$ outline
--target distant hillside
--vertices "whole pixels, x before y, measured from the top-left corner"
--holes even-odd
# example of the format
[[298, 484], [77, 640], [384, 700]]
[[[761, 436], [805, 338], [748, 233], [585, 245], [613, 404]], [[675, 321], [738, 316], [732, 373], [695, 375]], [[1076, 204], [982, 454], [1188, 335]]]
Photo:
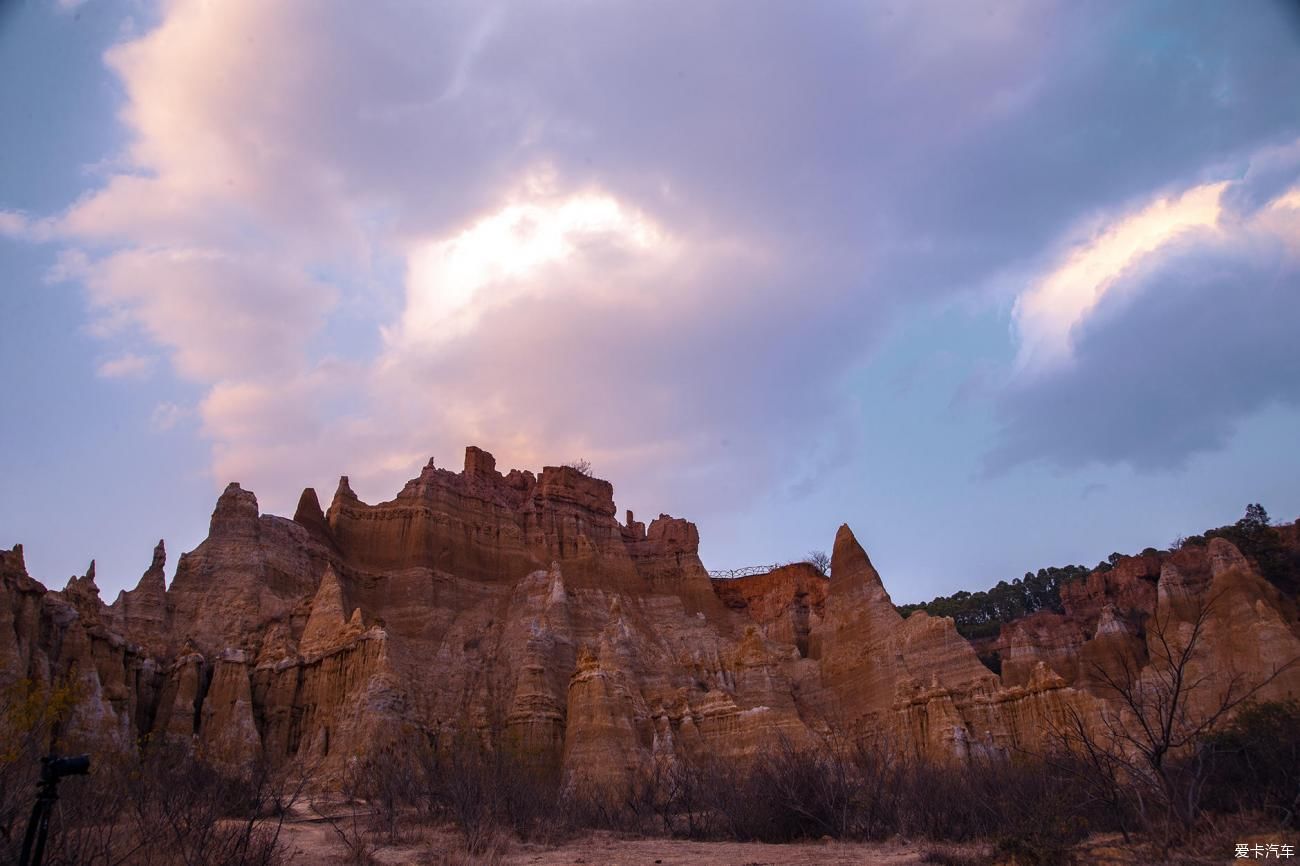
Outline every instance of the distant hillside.
[[[904, 618], [921, 609], [931, 615], [952, 617], [959, 633], [972, 641], [996, 637], [1004, 624], [1042, 610], [1062, 613], [1060, 590], [1062, 585], [1085, 577], [1094, 571], [1108, 571], [1126, 556], [1114, 553], [1093, 568], [1077, 565], [1040, 569], [1010, 582], [1002, 581], [989, 590], [976, 592], [961, 591], [926, 602], [895, 606]], [[1274, 527], [1262, 505], [1252, 504], [1247, 507], [1245, 516], [1235, 523], [1206, 531], [1202, 534], [1177, 539], [1172, 549], [1188, 546], [1205, 546], [1211, 538], [1221, 537], [1237, 546], [1281, 592], [1293, 598], [1300, 592], [1300, 551], [1294, 542], [1295, 526]], [[1157, 554], [1156, 548], [1146, 548], [1141, 555]]]

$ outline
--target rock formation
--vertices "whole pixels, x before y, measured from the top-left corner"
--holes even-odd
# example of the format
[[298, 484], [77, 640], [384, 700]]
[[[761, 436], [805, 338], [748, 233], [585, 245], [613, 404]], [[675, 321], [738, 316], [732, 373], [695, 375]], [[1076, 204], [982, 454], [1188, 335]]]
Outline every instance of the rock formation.
[[[946, 759], [1035, 746], [1069, 711], [1093, 719], [1108, 700], [1104, 672], [1150, 666], [1153, 622], [1183, 628], [1212, 599], [1198, 671], [1260, 681], [1300, 653], [1296, 600], [1269, 583], [1238, 549], [1223, 539], [1175, 552], [1132, 557], [1062, 589], [1063, 614], [1038, 613], [1006, 626], [994, 644], [1001, 658], [1001, 673], [987, 668], [948, 618], [898, 614], [874, 566], [847, 525], [838, 529], [829, 579], [803, 563], [733, 580], [710, 580], [699, 558], [696, 526], [664, 514], [649, 523], [616, 520], [612, 485], [568, 467], [501, 474], [490, 454], [471, 446], [459, 473], [428, 465], [389, 502], [366, 504], [342, 477], [326, 511], [311, 488], [304, 490], [293, 520], [259, 513], [255, 494], [231, 483], [216, 502], [207, 539], [180, 558], [171, 586], [165, 586], [162, 542], [136, 588], [104, 605], [92, 569], [52, 592], [27, 575], [21, 546], [0, 553], [0, 686], [19, 679], [75, 683], [78, 702], [68, 735], [129, 749], [155, 741], [183, 742], [224, 763], [310, 761], [332, 769], [381, 742], [406, 737], [477, 737], [599, 785], [617, 786], [653, 762], [700, 753], [742, 759], [782, 736], [800, 743], [830, 733], [878, 739], [906, 752]], [[1262, 698], [1300, 694], [1299, 664], [1267, 683]]]

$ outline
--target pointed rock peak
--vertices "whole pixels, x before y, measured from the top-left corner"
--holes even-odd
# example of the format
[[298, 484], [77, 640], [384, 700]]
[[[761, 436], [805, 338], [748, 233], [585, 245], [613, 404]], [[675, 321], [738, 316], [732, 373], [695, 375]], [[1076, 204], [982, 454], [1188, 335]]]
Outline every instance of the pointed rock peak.
[[83, 598], [98, 597], [99, 589], [95, 581], [95, 563], [92, 559], [84, 576], [71, 575], [68, 580], [63, 591], [67, 594]]
[[220, 497], [212, 514], [209, 537], [239, 537], [256, 536], [259, 531], [258, 519], [259, 511], [257, 500], [253, 492], [245, 490], [236, 482], [231, 482]]
[[345, 612], [342, 587], [338, 577], [332, 566], [327, 565], [310, 608], [310, 612], [300, 642], [300, 652], [305, 655], [323, 651], [335, 644], [343, 631], [347, 621]]
[[1208, 549], [1212, 574], [1216, 576], [1224, 572], [1237, 568], [1245, 570], [1250, 568], [1249, 563], [1238, 547], [1225, 539], [1219, 538], [1213, 538], [1209, 540]]
[[332, 565], [327, 565], [324, 571], [312, 604], [312, 613], [321, 612], [337, 613], [340, 622], [344, 619], [342, 587], [340, 580]]
[[352, 614], [349, 620], [349, 626], [363, 627], [363, 621], [362, 614], [359, 607], [353, 609]]
[[294, 515], [294, 521], [304, 525], [324, 520], [324, 514], [314, 487], [305, 487], [301, 494]]
[[830, 593], [839, 595], [861, 590], [887, 597], [880, 576], [847, 524], [843, 524], [837, 532], [832, 555]]
[[311, 486], [303, 489], [298, 502], [293, 519], [297, 523], [316, 535], [328, 538], [331, 534], [326, 516], [321, 507], [315, 490]]
[[350, 486], [348, 475], [341, 475], [334, 497], [335, 503], [341, 500], [356, 501], [359, 499]]
[[152, 594], [165, 593], [165, 571], [166, 555], [164, 543], [161, 539], [154, 549], [150, 566], [142, 575], [134, 592], [138, 593], [142, 591]]
[[27, 572], [23, 554], [22, 544], [15, 544], [11, 551], [0, 547], [0, 577], [11, 577], [21, 581], [32, 580]]

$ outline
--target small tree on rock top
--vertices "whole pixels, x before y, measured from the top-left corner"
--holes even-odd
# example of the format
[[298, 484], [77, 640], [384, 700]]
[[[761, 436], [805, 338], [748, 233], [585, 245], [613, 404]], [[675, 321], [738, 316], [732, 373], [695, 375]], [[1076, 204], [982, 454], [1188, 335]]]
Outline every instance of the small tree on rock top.
[[815, 550], [809, 552], [805, 561], [817, 569], [821, 574], [826, 575], [829, 573], [831, 560], [830, 556], [823, 550]]
[[590, 461], [584, 458], [579, 458], [564, 465], [577, 471], [581, 474], [588, 477], [592, 476], [592, 467]]

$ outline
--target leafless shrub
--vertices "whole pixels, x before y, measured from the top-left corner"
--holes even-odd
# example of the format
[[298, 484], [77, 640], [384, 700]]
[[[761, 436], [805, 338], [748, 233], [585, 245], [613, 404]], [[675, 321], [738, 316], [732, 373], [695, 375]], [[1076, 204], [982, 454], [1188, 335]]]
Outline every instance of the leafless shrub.
[[823, 550], [815, 550], [809, 552], [805, 561], [814, 567], [823, 575], [828, 575], [830, 571], [831, 558], [827, 552]]
[[409, 819], [419, 808], [425, 788], [421, 775], [421, 768], [412, 749], [386, 743], [365, 756], [355, 759], [349, 767], [350, 787], [358, 799], [364, 800], [369, 808], [369, 829], [393, 845], [407, 840], [413, 822]]
[[1241, 675], [1213, 669], [1200, 655], [1208, 621], [1220, 597], [1206, 599], [1190, 601], [1183, 616], [1177, 617], [1168, 609], [1160, 610], [1147, 621], [1147, 632], [1151, 658], [1144, 668], [1133, 658], [1121, 657], [1109, 666], [1093, 663], [1091, 673], [1113, 703], [1114, 709], [1102, 713], [1100, 729], [1071, 711], [1066, 724], [1051, 731], [1056, 751], [1072, 758], [1082, 788], [1119, 820], [1127, 838], [1129, 820], [1156, 842], [1162, 856], [1190, 837], [1203, 812], [1203, 801], [1217, 760], [1213, 743], [1238, 708], [1255, 697], [1260, 690], [1300, 660], [1293, 659], [1251, 682]]
[[577, 471], [582, 475], [590, 477], [593, 473], [591, 462], [585, 458], [578, 458], [563, 465]]
[[566, 822], [560, 819], [566, 811], [560, 792], [558, 768], [542, 757], [525, 754], [503, 742], [495, 748], [485, 743], [473, 732], [459, 732], [446, 744], [432, 742], [419, 751], [416, 764], [418, 773], [411, 786], [415, 791], [411, 804], [424, 816], [449, 818], [463, 833], [467, 850], [476, 856], [492, 849], [500, 835], [512, 833], [522, 839], [549, 838]]
[[64, 780], [50, 826], [44, 861], [52, 866], [93, 863], [108, 866], [168, 866], [172, 864], [213, 864], [217, 866], [274, 866], [285, 859], [278, 837], [285, 812], [301, 793], [304, 776], [295, 781], [260, 764], [237, 773], [215, 767], [190, 751], [142, 742], [140, 750], [115, 751], [70, 741], [60, 727], [78, 700], [77, 690], [64, 681], [47, 686], [21, 680], [0, 691], [0, 861], [16, 863], [35, 795], [41, 756], [50, 752], [91, 751], [91, 771], [87, 777]]

